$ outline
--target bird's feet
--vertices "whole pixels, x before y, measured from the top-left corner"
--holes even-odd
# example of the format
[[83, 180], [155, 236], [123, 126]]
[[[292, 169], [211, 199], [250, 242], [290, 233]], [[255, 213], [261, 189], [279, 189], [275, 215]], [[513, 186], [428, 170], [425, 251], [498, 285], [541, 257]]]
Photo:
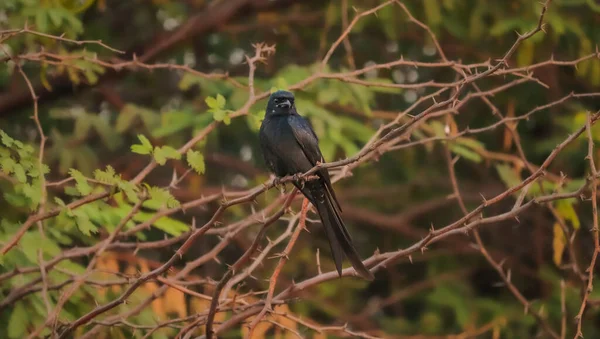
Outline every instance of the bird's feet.
[[301, 189], [303, 189], [306, 181], [304, 177], [303, 178], [302, 173], [297, 173], [292, 176], [292, 177], [294, 181], [295, 182], [299, 184]]
[[277, 189], [278, 191], [283, 192], [285, 191], [285, 184], [281, 182], [282, 180], [283, 179], [277, 176], [274, 176], [272, 183], [273, 187]]
[[[289, 181], [290, 177], [291, 176], [286, 176], [284, 177], [274, 177], [273, 182], [273, 187], [274, 187], [282, 194], [288, 193], [287, 192], [287, 188], [286, 183]], [[294, 178], [293, 175], [292, 178]]]

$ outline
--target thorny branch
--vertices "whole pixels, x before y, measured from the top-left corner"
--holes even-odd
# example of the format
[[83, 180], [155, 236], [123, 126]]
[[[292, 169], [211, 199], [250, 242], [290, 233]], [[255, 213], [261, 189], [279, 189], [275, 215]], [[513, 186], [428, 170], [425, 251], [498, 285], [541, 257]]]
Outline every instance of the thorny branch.
[[591, 182], [591, 195], [593, 226], [591, 230], [594, 241], [594, 250], [590, 264], [586, 271], [588, 272], [587, 285], [583, 294], [583, 298], [580, 309], [576, 317], [577, 327], [575, 338], [583, 337], [582, 328], [581, 330], [583, 316], [588, 300], [589, 296], [593, 289], [593, 284], [595, 265], [600, 249], [598, 212], [597, 195], [597, 182], [599, 173], [597, 170], [594, 159], [594, 143], [592, 135], [593, 116], [588, 113], [586, 127], [588, 143], [588, 151], [587, 158], [589, 162], [590, 173], [589, 178]]
[[[590, 190], [593, 215], [594, 252], [584, 278], [586, 285], [577, 319], [576, 337], [582, 337], [582, 320], [593, 285], [595, 263], [600, 250], [598, 230], [597, 191], [599, 173], [595, 166], [592, 127], [600, 118], [600, 113], [589, 114], [586, 124], [559, 144], [540, 166], [530, 162], [523, 152], [515, 125], [537, 113], [578, 98], [599, 97], [600, 93], [573, 93], [518, 116], [504, 116], [492, 101], [493, 96], [521, 84], [532, 82], [544, 87], [549, 86], [533, 76], [531, 71], [550, 65], [575, 67], [583, 61], [600, 58], [598, 52], [572, 60], [548, 60], [523, 67], [510, 67], [510, 60], [523, 41], [544, 30], [544, 18], [551, 0], [544, 2], [536, 27], [519, 36], [499, 60], [468, 64], [448, 59], [434, 33], [426, 24], [416, 19], [401, 1], [391, 0], [358, 14], [348, 23], [346, 0], [343, 5], [344, 15], [343, 31], [327, 51], [315, 73], [291, 86], [290, 90], [300, 90], [319, 80], [329, 79], [367, 86], [413, 89], [421, 88], [435, 91], [421, 97], [404, 112], [393, 112], [388, 120], [358, 153], [346, 159], [320, 164], [301, 176], [310, 181], [319, 169], [339, 169], [334, 176], [334, 181], [348, 177], [357, 166], [376, 160], [382, 154], [420, 145], [439, 142], [443, 145], [452, 189], [464, 217], [439, 229], [432, 228], [426, 236], [407, 248], [373, 255], [364, 262], [375, 271], [388, 267], [401, 258], [408, 257], [447, 237], [472, 231], [479, 252], [498, 273], [509, 291], [534, 317], [544, 331], [553, 338], [566, 337], [565, 288], [562, 284], [562, 323], [559, 335], [542, 313], [530, 311], [531, 304], [511, 281], [511, 272], [495, 261], [483, 244], [478, 230], [484, 225], [515, 219], [529, 208], [563, 199], [578, 197]], [[296, 198], [296, 190], [280, 197], [270, 205], [238, 222], [215, 228], [230, 207], [248, 203], [274, 186], [273, 180], [246, 191], [214, 194], [187, 202], [178, 207], [160, 210], [149, 220], [126, 230], [122, 229], [139, 210], [143, 200], [137, 203], [106, 238], [91, 246], [69, 249], [50, 259], [39, 258], [39, 266], [20, 268], [0, 275], [1, 282], [32, 275], [37, 277], [13, 289], [0, 303], [1, 310], [32, 294], [41, 292], [46, 300], [50, 290], [61, 294], [53, 309], [47, 301], [48, 319], [29, 336], [34, 337], [48, 327], [56, 337], [65, 338], [84, 325], [94, 325], [82, 338], [91, 338], [104, 326], [127, 326], [133, 329], [148, 330], [147, 337], [162, 327], [177, 328], [181, 338], [188, 337], [204, 325], [207, 339], [254, 317], [249, 326], [249, 337], [260, 322], [269, 322], [289, 332], [298, 333], [268, 316], [285, 316], [318, 332], [338, 332], [370, 338], [371, 334], [353, 331], [344, 326], [318, 326], [290, 314], [276, 311], [273, 306], [287, 303], [308, 288], [336, 278], [337, 272], [323, 272], [317, 255], [318, 270], [316, 275], [299, 283], [293, 283], [278, 294], [274, 293], [280, 274], [305, 223], [308, 203], [304, 200], [300, 214], [291, 217], [286, 231], [262, 248], [261, 244], [269, 227], [284, 216]], [[528, 169], [529, 176], [516, 185], [468, 210], [461, 194], [454, 166], [459, 157], [453, 158], [449, 146], [461, 137], [495, 130], [503, 125], [513, 137], [518, 155], [481, 151], [480, 155], [489, 160], [506, 160]], [[375, 14], [384, 7], [397, 5], [410, 20], [430, 36], [441, 59], [438, 63], [406, 60], [402, 56], [391, 62], [356, 68], [349, 36], [361, 18]], [[231, 117], [246, 116], [252, 106], [270, 94], [255, 89], [256, 68], [275, 52], [275, 46], [254, 44], [254, 54], [246, 57], [248, 68], [248, 86], [243, 85], [225, 73], [203, 73], [187, 66], [167, 63], [147, 63], [145, 59], [102, 59], [85, 54], [64, 56], [45, 51], [15, 55], [4, 52], [6, 56], [1, 63], [11, 60], [27, 85], [33, 101], [33, 116], [39, 136], [39, 166], [43, 164], [46, 137], [39, 120], [37, 94], [21, 64], [29, 62], [76, 68], [73, 61], [82, 60], [117, 71], [124, 69], [167, 69], [185, 72], [207, 79], [222, 79], [248, 91], [248, 99]], [[589, 175], [585, 183], [576, 191], [548, 193], [525, 201], [525, 195], [532, 185], [541, 185], [541, 178], [561, 182], [567, 178], [546, 171], [560, 152], [585, 132], [588, 140]], [[109, 251], [158, 248], [179, 245], [174, 254], [151, 271], [140, 275], [101, 282], [90, 278], [101, 255]], [[210, 261], [218, 261], [217, 256], [236, 235], [256, 224], [263, 224], [252, 243], [214, 286], [212, 295], [199, 293], [181, 284], [183, 277]], [[168, 288], [174, 288], [188, 295], [211, 301], [206, 312], [183, 318], [172, 319], [149, 326], [135, 325], [128, 320], [165, 293]], [[160, 218], [218, 201], [222, 202], [206, 223], [177, 237], [145, 242], [126, 242], [130, 236], [149, 228]], [[85, 284], [100, 286], [124, 286], [123, 292], [108, 303], [94, 307], [85, 315], [69, 323], [60, 324], [58, 319], [65, 302]], [[387, 84], [358, 78], [370, 71], [403, 66], [452, 69], [458, 78], [451, 82], [424, 81], [412, 84]], [[437, 135], [425, 123], [432, 119], [445, 117], [447, 127], [455, 124], [452, 118], [474, 100], [482, 100], [498, 117], [498, 121], [488, 126], [451, 131], [444, 136]], [[250, 278], [257, 267], [265, 263], [268, 253], [288, 237], [290, 238], [270, 279], [264, 300], [251, 299], [255, 292], [230, 298], [231, 289]], [[71, 182], [66, 179], [56, 183], [42, 183], [43, 196], [40, 208], [29, 216], [12, 238], [2, 244], [1, 254], [5, 254], [15, 248], [30, 228], [58, 215], [62, 208], [45, 209], [47, 187], [66, 185]], [[165, 276], [198, 239], [209, 234], [223, 236], [222, 240], [204, 255], [192, 261], [172, 276]], [[49, 280], [47, 275], [63, 260], [92, 256], [83, 274], [74, 274], [60, 283]], [[99, 41], [79, 41], [37, 32], [27, 27], [0, 33], [0, 43], [22, 34], [29, 34], [77, 45], [94, 44], [116, 53], [121, 52]], [[149, 297], [126, 311], [108, 313], [127, 301], [128, 297], [147, 282], [161, 283], [160, 287]], [[343, 43], [352, 71], [332, 73], [324, 71], [334, 53]], [[485, 217], [481, 214], [489, 207], [507, 199], [516, 192], [520, 194], [514, 207], [507, 212]], [[218, 128], [221, 124], [216, 121], [209, 124], [177, 151], [184, 154]], [[65, 207], [71, 210], [108, 197], [111, 191], [107, 187], [105, 191], [72, 201]], [[483, 91], [477, 84], [480, 79], [510, 75], [509, 82]], [[140, 185], [158, 165], [153, 159], [130, 181]], [[214, 321], [218, 313], [233, 311], [233, 316], [219, 324]], [[577, 273], [582, 273], [575, 256], [571, 254], [572, 268]], [[427, 136], [415, 141], [409, 140], [416, 130]], [[353, 268], [342, 270], [343, 276], [353, 276]], [[294, 178], [288, 177], [279, 181], [286, 184]], [[464, 93], [471, 86], [475, 92]], [[299, 220], [293, 233], [293, 225]]]

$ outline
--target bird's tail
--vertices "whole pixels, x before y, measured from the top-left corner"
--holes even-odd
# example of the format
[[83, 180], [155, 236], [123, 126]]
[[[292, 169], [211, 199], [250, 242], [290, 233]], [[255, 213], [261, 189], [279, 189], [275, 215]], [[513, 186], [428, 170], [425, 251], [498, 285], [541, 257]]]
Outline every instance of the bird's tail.
[[339, 211], [334, 203], [332, 194], [325, 185], [318, 180], [306, 183], [311, 196], [313, 205], [315, 205], [327, 235], [338, 274], [341, 275], [344, 253], [358, 274], [365, 279], [370, 280], [374, 279], [373, 274], [365, 267], [354, 246], [351, 238], [344, 224]]

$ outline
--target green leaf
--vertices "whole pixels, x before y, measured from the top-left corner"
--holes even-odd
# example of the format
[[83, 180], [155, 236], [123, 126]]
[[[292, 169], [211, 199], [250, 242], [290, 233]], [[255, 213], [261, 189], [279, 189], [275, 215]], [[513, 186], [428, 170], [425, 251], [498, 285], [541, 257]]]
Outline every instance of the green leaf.
[[193, 126], [197, 116], [196, 112], [186, 111], [175, 111], [171, 112], [165, 113], [161, 116], [161, 124], [151, 131], [153, 137], [159, 138], [175, 134], [181, 131], [186, 128]]
[[508, 188], [511, 188], [517, 186], [521, 181], [520, 175], [516, 173], [514, 169], [510, 165], [504, 164], [497, 164], [495, 167], [502, 181], [506, 184]]
[[73, 212], [75, 216], [78, 229], [85, 235], [90, 237], [91, 233], [95, 233], [98, 231], [97, 226], [93, 224], [89, 218], [89, 216], [83, 212], [83, 211], [78, 209]]
[[25, 337], [26, 332], [31, 316], [25, 307], [23, 302], [17, 302], [11, 312], [10, 317], [7, 324], [8, 330], [8, 337], [17, 339]]
[[152, 150], [150, 149], [149, 151], [147, 148], [142, 145], [137, 144], [131, 146], [131, 151], [138, 154], [150, 154]]
[[58, 197], [54, 197], [54, 200], [56, 204], [64, 208], [65, 206], [66, 208], [66, 205], [64, 201]]
[[[529, 190], [527, 194], [528, 197], [535, 197], [554, 191], [556, 188], [557, 184], [548, 180], [542, 180], [539, 180], [531, 185]], [[540, 186], [541, 183], [541, 188]]]
[[53, 256], [59, 254], [61, 251], [57, 244], [53, 241], [47, 238], [42, 236], [39, 232], [35, 231], [34, 232], [30, 231], [30, 232], [25, 233], [21, 239], [19, 247], [30, 261], [36, 263], [38, 262], [38, 250], [41, 249], [43, 253]]
[[49, 8], [47, 11], [47, 13], [50, 19], [55, 27], [59, 27], [61, 25], [62, 19], [62, 12], [59, 10], [54, 9], [56, 8]]
[[168, 208], [172, 208], [180, 206], [179, 201], [174, 198], [168, 190], [157, 187], [151, 187], [149, 190], [149, 194], [151, 199], [148, 201], [154, 202], [161, 206], [165, 204]]
[[59, 7], [57, 10], [61, 11], [63, 13], [62, 15], [64, 19], [68, 22], [71, 27], [71, 28], [75, 33], [79, 33], [83, 31], [83, 27], [81, 21], [67, 9], [65, 8]]
[[178, 85], [179, 87], [182, 91], [186, 91], [190, 89], [192, 85], [194, 85], [198, 84], [199, 77], [194, 75], [190, 73], [185, 73], [181, 79]]
[[205, 163], [203, 155], [200, 152], [192, 150], [188, 150], [186, 154], [187, 161], [190, 167], [191, 167], [199, 174], [204, 174], [205, 172]]
[[564, 188], [565, 191], [574, 191], [580, 189], [584, 184], [585, 186], [586, 180], [584, 179], [573, 179], [565, 184], [563, 188]]
[[69, 174], [75, 179], [76, 183], [76, 187], [80, 194], [84, 196], [88, 195], [92, 192], [92, 188], [89, 184], [86, 177], [79, 171], [75, 169], [70, 169]]
[[63, 269], [67, 270], [76, 274], [82, 274], [86, 271], [85, 267], [82, 266], [70, 260], [64, 260], [59, 262], [56, 266]]
[[438, 25], [442, 20], [441, 11], [440, 4], [439, 6], [438, 0], [424, 0], [424, 9], [427, 16], [428, 23], [434, 26]]
[[436, 120], [430, 122], [430, 126], [434, 131], [436, 137], [442, 138], [446, 136], [445, 129], [444, 125], [440, 122]]
[[205, 100], [205, 101], [209, 108], [215, 109], [218, 108], [218, 103], [216, 99], [212, 97], [207, 97]]
[[474, 150], [479, 149], [485, 149], [485, 144], [478, 140], [473, 138], [461, 137], [460, 137], [456, 139], [456, 143], [461, 144], [470, 148]]
[[23, 183], [27, 182], [27, 178], [26, 173], [22, 165], [18, 164], [14, 164], [13, 169], [15, 176], [19, 182]]
[[114, 185], [118, 183], [120, 179], [115, 173], [114, 168], [111, 167], [113, 166], [108, 165], [107, 164], [105, 172], [99, 169], [94, 170], [94, 175], [95, 179], [103, 183]]
[[177, 159], [175, 160], [181, 159], [181, 155], [178, 151], [178, 150], [170, 146], [162, 146], [161, 149], [161, 151], [165, 153], [166, 157], [170, 159]]
[[33, 167], [28, 169], [27, 174], [29, 176], [32, 178], [38, 178], [40, 176], [40, 172], [38, 168], [37, 167]]
[[[377, 16], [379, 17], [380, 26], [388, 38], [393, 41], [398, 41], [398, 36], [397, 32], [400, 21], [398, 19], [399, 14], [396, 6], [386, 6], [377, 12]], [[336, 15], [338, 11], [336, 8]]]
[[0, 167], [5, 174], [9, 174], [13, 172], [16, 164], [15, 160], [9, 157], [4, 158], [0, 159]]
[[142, 134], [138, 134], [138, 139], [140, 140], [141, 144], [136, 144], [131, 146], [131, 148], [132, 152], [140, 154], [148, 154], [152, 153], [153, 150], [152, 145], [148, 139], [143, 135]]
[[[387, 84], [391, 84], [395, 83], [390, 79], [384, 78], [374, 78], [376, 79], [371, 79], [372, 82], [377, 84], [381, 84], [383, 86], [374, 85], [370, 86], [370, 90], [374, 92], [383, 93], [395, 94], [402, 93], [403, 89], [402, 88], [390, 87], [384, 86]], [[367, 115], [368, 115], [369, 116], [373, 115], [369, 111]]]
[[137, 111], [134, 109], [128, 108], [130, 109], [125, 109], [125, 107], [132, 107], [126, 105], [121, 111], [118, 115], [115, 124], [115, 128], [118, 133], [122, 133], [128, 130], [133, 124], [136, 119], [137, 115]]
[[175, 159], [177, 160], [181, 158], [181, 154], [174, 148], [169, 146], [163, 146], [161, 147], [155, 147], [154, 152], [153, 151], [154, 158], [158, 164], [163, 165], [166, 163], [167, 159]]
[[10, 157], [10, 152], [7, 148], [0, 146], [0, 159], [4, 158], [5, 157]]
[[222, 121], [225, 119], [226, 115], [226, 111], [225, 111], [221, 109], [215, 109], [211, 110], [213, 112], [213, 116], [214, 120], [218, 121]]
[[470, 319], [471, 314], [469, 310], [471, 309], [470, 305], [471, 299], [466, 297], [464, 289], [466, 286], [454, 284], [446, 284], [436, 287], [426, 298], [432, 305], [439, 305], [449, 307], [459, 326], [466, 326]]
[[142, 134], [138, 134], [138, 137], [142, 144], [142, 145], [151, 149], [152, 147], [152, 145], [148, 138], [147, 138]]
[[87, 136], [92, 125], [92, 120], [87, 117], [89, 116], [83, 115], [77, 119], [75, 123], [74, 134], [75, 138], [79, 140], [84, 140]]
[[27, 199], [23, 195], [14, 193], [15, 192], [4, 192], [3, 196], [6, 201], [13, 206], [18, 207], [25, 207], [28, 203]]
[[139, 201], [138, 194], [137, 194], [139, 190], [137, 186], [133, 183], [128, 181], [120, 181], [118, 184], [119, 189], [122, 190], [130, 201], [135, 202]]
[[153, 153], [154, 160], [160, 165], [164, 165], [166, 163], [167, 159], [165, 155], [159, 150], [161, 149], [157, 147]]
[[71, 168], [72, 167], [74, 160], [74, 154], [73, 150], [67, 149], [61, 151], [59, 158], [59, 171], [62, 173], [67, 173], [70, 167]]
[[337, 21], [338, 16], [339, 18], [339, 10], [337, 6], [336, 7], [334, 2], [330, 2], [327, 7], [325, 17], [325, 21], [326, 27], [332, 27]]
[[451, 144], [450, 148], [452, 152], [457, 154], [465, 158], [478, 163], [482, 161], [482, 159], [480, 155], [472, 150], [461, 145], [455, 144]]
[[4, 131], [0, 130], [1, 143], [10, 148], [13, 144], [15, 140], [9, 136]]
[[28, 170], [34, 168], [35, 164], [34, 163], [31, 159], [28, 159], [21, 157], [20, 164], [23, 168], [23, 169]]
[[217, 103], [217, 107], [220, 108], [224, 108], [226, 103], [226, 101], [224, 97], [220, 94], [218, 94], [216, 99]]
[[120, 132], [125, 130], [129, 128], [133, 122], [135, 117], [139, 117], [142, 121], [146, 128], [150, 129], [155, 127], [159, 125], [160, 121], [158, 113], [150, 109], [139, 106], [132, 104], [126, 104], [122, 109], [117, 120], [117, 131]]
[[[84, 68], [83, 69], [83, 73], [86, 78], [89, 84], [96, 84], [99, 78], [96, 70], [92, 67], [86, 67]], [[104, 73], [104, 72], [103, 68], [102, 71], [98, 72], [99, 73]]]
[[36, 13], [35, 19], [36, 27], [37, 30], [43, 32], [48, 32], [48, 18], [47, 14], [45, 10], [38, 10]]
[[523, 26], [524, 20], [520, 17], [513, 18], [505, 18], [500, 20], [495, 24], [491, 28], [489, 32], [490, 36], [499, 36], [504, 34], [508, 32], [517, 30]]
[[[173, 236], [178, 236], [185, 232], [189, 230], [188, 225], [178, 220], [171, 218], [165, 216], [158, 219], [152, 225], [157, 228]], [[133, 219], [137, 222], [144, 222], [149, 220], [156, 215], [153, 213], [138, 212]]]
[[31, 200], [31, 205], [29, 206], [32, 210], [36, 208], [39, 203], [41, 199], [41, 186], [39, 182], [39, 180], [35, 186], [27, 183], [23, 184], [21, 188], [24, 195]]
[[99, 117], [93, 120], [93, 124], [96, 131], [102, 140], [105, 146], [111, 150], [116, 150], [121, 144], [122, 140], [120, 136], [116, 133], [111, 125], [104, 119]]

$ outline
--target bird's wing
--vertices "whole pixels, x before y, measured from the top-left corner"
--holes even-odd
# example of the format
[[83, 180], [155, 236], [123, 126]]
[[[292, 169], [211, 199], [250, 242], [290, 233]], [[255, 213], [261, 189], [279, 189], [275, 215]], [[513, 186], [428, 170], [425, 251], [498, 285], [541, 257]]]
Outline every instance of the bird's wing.
[[288, 117], [288, 122], [293, 132], [294, 136], [301, 147], [305, 155], [314, 166], [318, 162], [322, 162], [324, 161], [318, 145], [318, 139], [308, 121], [299, 115], [292, 115]]
[[[319, 162], [323, 163], [325, 161], [320, 150], [318, 143], [318, 138], [308, 120], [298, 115], [290, 115], [288, 118], [288, 122], [298, 143], [301, 147], [304, 154], [314, 167]], [[336, 207], [341, 211], [341, 208], [331, 184], [329, 174], [327, 169], [320, 169], [317, 173], [325, 182], [327, 190], [335, 202]]]
[[278, 176], [282, 176], [285, 175], [282, 170], [278, 164], [278, 159], [276, 154], [266, 133], [264, 130], [264, 123], [260, 129], [259, 136], [259, 140], [261, 149], [264, 161], [269, 169]]

